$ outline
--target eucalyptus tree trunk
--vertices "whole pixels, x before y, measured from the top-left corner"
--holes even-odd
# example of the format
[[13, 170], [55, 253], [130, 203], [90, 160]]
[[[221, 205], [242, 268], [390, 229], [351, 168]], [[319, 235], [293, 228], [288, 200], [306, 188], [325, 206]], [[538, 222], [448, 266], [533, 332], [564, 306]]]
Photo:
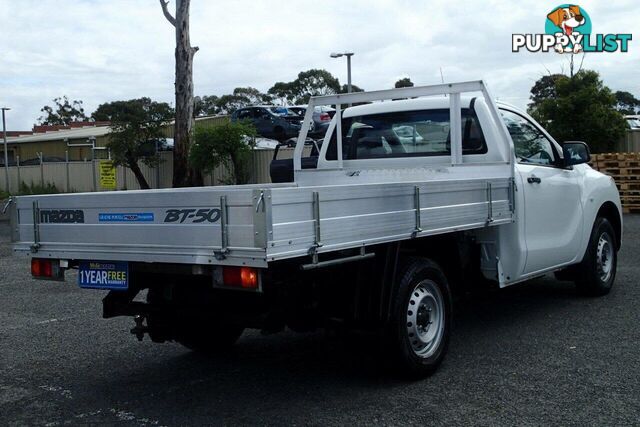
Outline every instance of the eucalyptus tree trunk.
[[176, 0], [176, 11], [175, 19], [167, 9], [168, 1], [159, 0], [165, 17], [175, 28], [176, 32], [175, 67], [175, 112], [173, 166], [173, 187], [181, 187], [202, 185], [202, 175], [188, 167], [188, 157], [193, 131], [194, 120], [193, 77], [192, 65], [194, 56], [199, 48], [190, 46], [189, 29], [189, 18], [190, 0]]
[[151, 189], [135, 158], [128, 158], [127, 161], [127, 165], [132, 172], [136, 178], [141, 189]]

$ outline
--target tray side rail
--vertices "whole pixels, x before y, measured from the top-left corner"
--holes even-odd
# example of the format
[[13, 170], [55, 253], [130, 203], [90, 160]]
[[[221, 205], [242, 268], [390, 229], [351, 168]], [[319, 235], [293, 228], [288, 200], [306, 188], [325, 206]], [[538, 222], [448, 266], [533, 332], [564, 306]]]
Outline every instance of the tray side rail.
[[234, 190], [210, 188], [206, 191], [165, 191], [94, 193], [17, 197], [14, 202], [13, 227], [14, 250], [36, 257], [83, 260], [107, 260], [201, 264], [219, 264], [264, 266], [266, 256], [264, 238], [256, 234], [257, 230], [267, 229], [264, 218], [257, 224], [255, 214], [258, 195], [271, 190], [248, 187]]
[[513, 180], [506, 176], [489, 179], [469, 179], [463, 180], [376, 184], [363, 184], [311, 187], [272, 191], [272, 238], [267, 245], [267, 258], [271, 261], [344, 249], [364, 247], [370, 245], [407, 239], [414, 239], [442, 233], [507, 224], [514, 221]]

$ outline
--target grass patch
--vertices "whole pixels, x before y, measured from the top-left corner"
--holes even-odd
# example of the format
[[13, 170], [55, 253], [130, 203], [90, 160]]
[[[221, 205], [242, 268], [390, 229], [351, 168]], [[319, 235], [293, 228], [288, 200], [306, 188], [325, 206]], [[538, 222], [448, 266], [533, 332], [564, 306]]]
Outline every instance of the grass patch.
[[57, 194], [62, 192], [54, 184], [50, 183], [45, 183], [44, 185], [38, 184], [33, 183], [29, 184], [22, 182], [19, 189], [18, 195], [29, 195], [52, 194]]
[[52, 183], [45, 183], [44, 185], [38, 184], [33, 183], [29, 184], [22, 182], [18, 192], [10, 193], [5, 192], [7, 191], [0, 190], [0, 200], [5, 200], [12, 196], [35, 195], [52, 194], [56, 194], [63, 193]]

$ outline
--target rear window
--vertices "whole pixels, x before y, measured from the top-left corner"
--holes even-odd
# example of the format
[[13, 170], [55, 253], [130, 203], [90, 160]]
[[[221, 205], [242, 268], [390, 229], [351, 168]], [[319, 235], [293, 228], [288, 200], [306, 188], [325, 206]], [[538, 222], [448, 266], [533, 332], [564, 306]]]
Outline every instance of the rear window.
[[241, 120], [246, 119], [250, 119], [252, 116], [251, 110], [245, 109], [241, 110], [239, 110], [236, 114], [237, 119]]
[[[432, 109], [365, 115], [346, 118], [342, 120], [343, 159], [348, 160], [399, 157], [450, 155], [450, 109]], [[462, 108], [462, 118], [463, 154], [482, 154], [487, 152], [486, 142], [474, 111]], [[335, 131], [330, 141], [327, 153], [327, 160], [337, 160], [337, 140]]]
[[273, 113], [280, 116], [295, 115], [297, 115], [297, 113], [285, 107], [270, 107], [269, 110]]

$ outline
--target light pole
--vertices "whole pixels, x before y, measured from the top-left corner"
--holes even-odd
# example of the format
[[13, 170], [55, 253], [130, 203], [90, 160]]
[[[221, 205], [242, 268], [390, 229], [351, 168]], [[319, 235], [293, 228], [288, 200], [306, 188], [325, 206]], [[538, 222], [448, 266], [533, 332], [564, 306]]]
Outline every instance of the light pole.
[[10, 193], [9, 182], [8, 156], [7, 138], [6, 129], [5, 115], [5, 111], [10, 110], [10, 108], [6, 107], [1, 107], [2, 113], [3, 134], [4, 148], [4, 155], [5, 177], [5, 188], [7, 193]]
[[355, 55], [354, 54], [353, 52], [345, 52], [343, 53], [331, 53], [330, 56], [332, 58], [338, 58], [344, 56], [348, 57], [347, 58], [347, 69], [348, 77], [347, 92], [350, 93], [352, 92], [351, 73], [351, 56]]

